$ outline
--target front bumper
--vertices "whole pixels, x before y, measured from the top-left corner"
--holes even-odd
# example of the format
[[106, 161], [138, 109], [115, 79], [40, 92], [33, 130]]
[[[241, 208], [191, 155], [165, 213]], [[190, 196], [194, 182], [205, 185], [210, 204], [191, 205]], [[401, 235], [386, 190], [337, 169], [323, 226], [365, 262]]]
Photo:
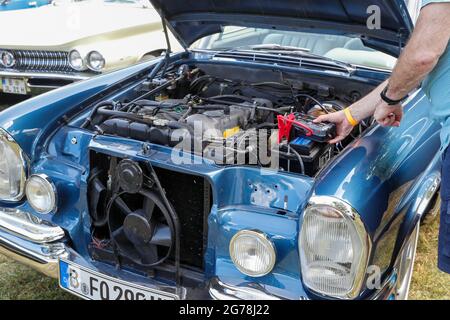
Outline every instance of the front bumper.
[[[65, 235], [63, 230], [59, 227], [42, 220], [26, 212], [14, 209], [6, 208], [0, 208], [0, 253], [5, 255], [21, 263], [29, 266], [46, 275], [54, 278], [58, 278], [59, 260], [61, 257], [67, 259], [71, 250], [66, 246]], [[231, 285], [217, 277], [213, 277], [204, 287], [206, 291], [204, 295], [197, 295], [197, 297], [203, 298], [208, 297], [218, 300], [281, 300], [285, 298], [270, 293], [257, 283], [253, 283], [242, 286]], [[375, 300], [384, 300], [395, 299], [395, 291], [397, 284], [397, 275], [395, 269], [383, 283], [380, 289], [376, 291], [366, 299]], [[133, 282], [139, 281], [137, 276], [136, 279], [131, 278], [126, 280]], [[308, 300], [306, 296], [299, 299]], [[161, 289], [167, 290], [167, 287], [161, 287]], [[160, 284], [155, 284], [157, 289]]]
[[[25, 81], [27, 92], [32, 95], [41, 93], [52, 90], [71, 83], [87, 79], [95, 75], [96, 74], [90, 73], [67, 73], [31, 71], [2, 70], [0, 71], [0, 78], [20, 79]], [[3, 92], [0, 81], [0, 92]]]
[[0, 253], [37, 270], [50, 277], [58, 278], [58, 262], [59, 258], [67, 256], [64, 231], [60, 228], [52, 225], [33, 216], [29, 213], [14, 209], [4, 208], [0, 208]]

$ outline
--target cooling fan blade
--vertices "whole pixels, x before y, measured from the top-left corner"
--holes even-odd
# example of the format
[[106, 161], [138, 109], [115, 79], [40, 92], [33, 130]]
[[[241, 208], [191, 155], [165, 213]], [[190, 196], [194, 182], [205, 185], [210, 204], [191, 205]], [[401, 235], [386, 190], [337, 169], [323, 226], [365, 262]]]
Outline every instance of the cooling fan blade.
[[[121, 255], [130, 259], [136, 263], [145, 266], [152, 266], [162, 263], [170, 254], [173, 243], [173, 231], [171, 224], [170, 216], [162, 201], [156, 193], [146, 190], [142, 190], [138, 193], [142, 198], [137, 203], [135, 198], [130, 198], [123, 192], [110, 200], [115, 204], [110, 206], [109, 219], [111, 236], [114, 242], [117, 246]], [[129, 208], [141, 207], [133, 211]]]
[[152, 239], [150, 240], [150, 244], [163, 246], [166, 247], [170, 247], [172, 243], [172, 240], [170, 228], [167, 225], [159, 223], [156, 227]]

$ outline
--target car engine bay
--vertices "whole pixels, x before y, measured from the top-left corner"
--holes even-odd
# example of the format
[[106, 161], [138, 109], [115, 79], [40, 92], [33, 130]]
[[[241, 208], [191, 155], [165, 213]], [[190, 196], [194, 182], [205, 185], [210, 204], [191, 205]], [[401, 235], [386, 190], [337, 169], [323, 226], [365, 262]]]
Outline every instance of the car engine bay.
[[346, 93], [329, 85], [283, 79], [284, 75], [280, 72], [281, 81], [266, 80], [263, 73], [257, 83], [241, 79], [247, 70], [240, 71], [240, 79], [219, 76], [223, 69], [205, 66], [201, 68], [184, 64], [176, 68], [170, 69], [144, 82], [136, 90], [136, 98], [130, 101], [105, 101], [96, 106], [91, 115], [82, 126], [91, 128], [99, 134], [114, 135], [183, 150], [213, 161], [218, 165], [253, 165], [313, 176], [349, 143], [369, 126], [370, 121], [362, 121], [349, 138], [339, 144], [331, 145], [327, 143], [335, 134], [335, 126], [327, 123], [319, 124], [311, 122], [320, 115], [342, 110], [371, 90], [368, 85]]

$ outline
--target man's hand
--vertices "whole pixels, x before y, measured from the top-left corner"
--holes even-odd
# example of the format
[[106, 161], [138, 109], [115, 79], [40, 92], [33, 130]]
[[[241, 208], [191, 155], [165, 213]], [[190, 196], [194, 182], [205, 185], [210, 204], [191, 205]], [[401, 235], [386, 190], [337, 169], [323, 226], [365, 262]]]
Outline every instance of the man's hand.
[[335, 123], [337, 130], [337, 136], [333, 139], [329, 141], [329, 144], [334, 144], [338, 143], [347, 137], [352, 131], [353, 127], [348, 121], [343, 111], [338, 111], [340, 112], [336, 112], [320, 116], [312, 122], [318, 123], [325, 122]]
[[403, 116], [403, 109], [401, 105], [396, 105], [392, 106], [383, 101], [380, 101], [377, 106], [374, 115], [375, 120], [382, 126], [385, 127], [390, 126], [395, 127], [399, 127]]

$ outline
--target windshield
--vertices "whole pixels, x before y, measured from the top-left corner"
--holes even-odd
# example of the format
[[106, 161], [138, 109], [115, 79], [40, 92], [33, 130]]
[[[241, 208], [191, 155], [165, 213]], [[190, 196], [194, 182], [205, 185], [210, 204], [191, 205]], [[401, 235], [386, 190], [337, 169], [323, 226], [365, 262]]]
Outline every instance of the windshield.
[[396, 58], [370, 48], [364, 46], [363, 42], [358, 38], [353, 38], [345, 36], [302, 32], [282, 31], [267, 29], [230, 26], [226, 26], [222, 32], [202, 39], [193, 44], [193, 48], [214, 50], [253, 49], [259, 47], [258, 50], [268, 49], [272, 46], [274, 48], [297, 49], [326, 58], [365, 67], [384, 69], [392, 69], [396, 62]]

